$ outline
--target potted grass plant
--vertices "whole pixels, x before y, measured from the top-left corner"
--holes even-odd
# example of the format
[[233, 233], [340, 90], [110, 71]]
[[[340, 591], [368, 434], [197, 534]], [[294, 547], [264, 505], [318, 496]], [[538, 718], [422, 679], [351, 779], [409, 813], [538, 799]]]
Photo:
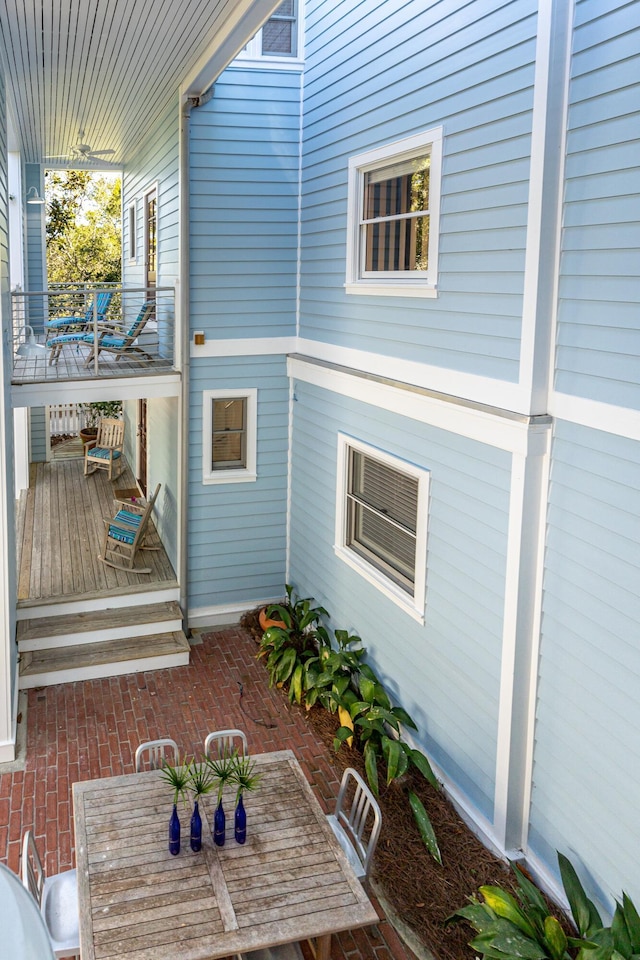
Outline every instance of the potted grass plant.
[[180, 850], [180, 836], [181, 828], [177, 810], [177, 804], [180, 797], [185, 798], [185, 792], [190, 780], [189, 767], [185, 764], [173, 766], [165, 762], [159, 774], [173, 789], [173, 809], [169, 823], [169, 850], [172, 855], [177, 855]]
[[232, 772], [231, 781], [236, 787], [236, 803], [234, 819], [234, 834], [237, 842], [243, 844], [246, 840], [246, 812], [244, 807], [243, 798], [244, 793], [255, 790], [263, 775], [255, 772], [255, 761], [246, 756], [237, 758]]
[[212, 781], [217, 784], [217, 799], [212, 833], [214, 842], [218, 847], [224, 845], [225, 841], [226, 817], [223, 805], [223, 793], [225, 785], [232, 781], [238, 755], [236, 749], [230, 754], [226, 754], [216, 758], [210, 758], [205, 761], [211, 772]]
[[193, 810], [190, 823], [190, 847], [195, 852], [200, 851], [202, 844], [202, 821], [199, 809], [199, 802], [200, 798], [210, 792], [215, 786], [214, 775], [209, 764], [205, 762], [197, 762], [193, 759], [188, 770], [188, 788], [193, 798]]

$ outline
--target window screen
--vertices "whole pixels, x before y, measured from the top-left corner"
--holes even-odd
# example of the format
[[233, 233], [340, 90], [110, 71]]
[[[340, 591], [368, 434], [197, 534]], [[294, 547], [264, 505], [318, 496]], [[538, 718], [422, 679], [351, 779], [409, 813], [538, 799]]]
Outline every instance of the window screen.
[[296, 55], [296, 21], [295, 0], [284, 0], [273, 15], [264, 25], [262, 29], [262, 55]]
[[213, 400], [212, 470], [238, 469], [246, 467], [246, 438], [247, 434], [246, 425], [246, 397], [238, 398], [219, 398]]

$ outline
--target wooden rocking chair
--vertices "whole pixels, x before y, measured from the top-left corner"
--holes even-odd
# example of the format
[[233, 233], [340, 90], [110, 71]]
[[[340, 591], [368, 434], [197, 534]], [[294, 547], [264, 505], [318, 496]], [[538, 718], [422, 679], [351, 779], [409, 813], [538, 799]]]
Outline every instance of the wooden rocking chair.
[[135, 568], [134, 565], [137, 551], [141, 549], [160, 550], [158, 546], [149, 547], [144, 544], [144, 540], [155, 502], [162, 484], [158, 484], [151, 499], [145, 504], [116, 502], [117, 512], [113, 518], [105, 519], [105, 534], [102, 553], [98, 558], [101, 562], [117, 569], [144, 574], [151, 573], [151, 568]]
[[[125, 425], [123, 420], [113, 418], [101, 418], [98, 427], [98, 433], [95, 441], [90, 441], [85, 445], [84, 454], [84, 476], [90, 475], [97, 469], [104, 469], [108, 471], [108, 477], [110, 481], [121, 474], [123, 465], [123, 450]], [[113, 474], [116, 467], [118, 472]]]

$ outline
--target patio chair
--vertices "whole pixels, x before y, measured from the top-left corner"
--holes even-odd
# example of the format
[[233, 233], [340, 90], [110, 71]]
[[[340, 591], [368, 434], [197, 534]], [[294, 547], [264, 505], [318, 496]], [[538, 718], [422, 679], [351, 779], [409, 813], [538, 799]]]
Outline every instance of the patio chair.
[[156, 306], [155, 301], [146, 301], [136, 319], [127, 330], [110, 324], [98, 325], [96, 342], [96, 332], [85, 333], [82, 338], [83, 342], [90, 344], [91, 350], [86, 362], [87, 367], [103, 350], [114, 354], [117, 360], [123, 357], [131, 357], [140, 362], [140, 357], [144, 360], [153, 360], [152, 356], [135, 343], [147, 322], [154, 313]]
[[179, 764], [179, 751], [177, 743], [172, 738], [162, 738], [141, 743], [136, 750], [135, 757], [135, 766], [136, 772], [141, 772], [147, 769], [160, 769], [165, 761], [169, 762], [173, 765]]
[[267, 948], [265, 948], [239, 955], [240, 960], [305, 960], [299, 943], [294, 942]]
[[44, 870], [31, 830], [27, 830], [24, 835], [22, 849], [21, 873], [23, 885], [28, 889], [38, 904], [46, 924], [55, 958], [72, 956], [80, 957], [79, 929], [79, 917], [77, 871], [73, 869], [46, 877]]
[[[89, 326], [94, 322], [94, 308], [92, 304], [82, 316], [69, 316], [53, 318], [44, 322], [48, 337], [48, 331], [53, 330], [66, 331], [46, 340], [46, 344], [51, 350], [49, 364], [57, 361], [64, 345], [72, 343], [78, 343], [82, 342]], [[96, 295], [95, 305], [97, 322], [103, 325], [113, 296], [112, 292], [103, 292]], [[70, 334], [69, 328], [78, 325], [80, 329]]]
[[361, 879], [367, 878], [381, 829], [381, 812], [373, 794], [358, 772], [351, 767], [344, 770], [334, 813], [326, 817], [357, 876]]
[[[204, 752], [206, 757], [213, 759], [218, 757], [230, 755], [236, 748], [235, 741], [240, 741], [241, 745], [237, 752], [242, 756], [246, 755], [248, 751], [247, 737], [244, 732], [238, 729], [228, 729], [209, 733], [206, 738], [204, 744]], [[216, 744], [217, 748], [212, 757], [212, 747]]]
[[102, 554], [97, 558], [102, 562], [117, 569], [143, 574], [151, 573], [151, 568], [133, 568], [138, 550], [143, 549], [156, 550], [161, 548], [155, 546], [151, 547], [144, 544], [144, 540], [155, 502], [162, 484], [158, 484], [151, 499], [145, 504], [116, 502], [116, 512], [114, 517], [105, 519], [105, 533]]
[[[99, 469], [107, 470], [109, 481], [119, 476], [123, 467], [123, 450], [125, 425], [123, 420], [115, 418], [101, 418], [98, 425], [98, 433], [96, 439], [85, 444], [84, 449], [84, 475], [87, 476]], [[113, 472], [117, 467], [117, 473]]]

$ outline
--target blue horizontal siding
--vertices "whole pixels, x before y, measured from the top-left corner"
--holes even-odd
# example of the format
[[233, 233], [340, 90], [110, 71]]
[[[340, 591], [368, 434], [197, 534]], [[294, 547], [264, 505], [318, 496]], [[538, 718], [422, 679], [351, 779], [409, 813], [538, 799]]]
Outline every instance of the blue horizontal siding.
[[556, 848], [573, 858], [576, 853], [589, 867], [589, 883], [608, 909], [624, 889], [637, 903], [640, 899], [637, 865], [640, 836], [637, 813], [640, 790], [640, 746], [637, 735], [640, 724], [640, 705], [637, 694], [640, 677], [640, 652], [637, 642], [637, 625], [640, 619], [640, 492], [640, 447], [636, 442], [560, 421], [555, 426], [548, 519], [530, 839], [531, 850], [554, 865]]
[[[302, 594], [314, 596], [330, 612], [332, 628], [350, 628], [361, 636], [374, 665], [392, 691], [418, 724], [420, 741], [488, 818], [492, 818], [504, 591], [506, 536], [509, 501], [510, 458], [507, 454], [301, 382], [296, 382], [293, 414], [291, 540], [291, 580]], [[334, 555], [337, 435], [340, 430], [431, 471], [426, 620], [422, 627]]]
[[[284, 357], [213, 358], [191, 361], [189, 440], [189, 515], [188, 522], [189, 608], [257, 601], [282, 594], [285, 577], [288, 439], [288, 383]], [[258, 479], [253, 483], [203, 484], [202, 479], [202, 394], [205, 389], [258, 389], [257, 456]]]
[[637, 186], [640, 179], [640, 54], [639, 50], [640, 4], [581, 0], [577, 4], [569, 107], [562, 251], [560, 271], [556, 368], [556, 389], [592, 400], [640, 409], [640, 338], [637, 332], [637, 318], [640, 301], [640, 194]]
[[190, 132], [190, 161], [191, 325], [213, 339], [294, 335], [296, 320], [300, 77], [295, 74], [229, 68], [216, 83], [214, 96], [208, 104], [192, 112]]
[[[304, 116], [300, 331], [307, 338], [510, 381], [518, 378], [529, 173], [533, 69], [536, 23], [535, 3], [520, 0], [488, 6], [485, 2], [427, 4], [414, 0], [400, 5], [385, 0], [374, 5], [328, 2], [312, 4], [307, 16]], [[445, 124], [438, 294], [437, 300], [384, 297], [353, 297], [344, 293], [348, 157], [439, 124]], [[334, 322], [326, 322], [328, 304]]]

